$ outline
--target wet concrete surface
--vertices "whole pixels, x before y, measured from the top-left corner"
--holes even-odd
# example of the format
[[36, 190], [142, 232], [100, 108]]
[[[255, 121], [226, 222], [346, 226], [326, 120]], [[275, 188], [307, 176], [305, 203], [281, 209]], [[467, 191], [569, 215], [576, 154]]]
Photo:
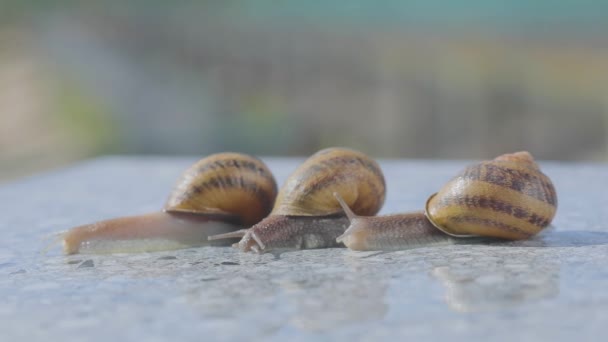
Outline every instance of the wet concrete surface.
[[[195, 160], [190, 158], [135, 158], [107, 157], [0, 186], [0, 233], [0, 341], [26, 340], [99, 341], [126, 339], [153, 341], [180, 340], [346, 340], [411, 339], [463, 341], [475, 340], [520, 341], [600, 340], [608, 331], [608, 165], [542, 162], [542, 169], [554, 180], [559, 196], [559, 209], [551, 229], [531, 240], [425, 247], [393, 252], [354, 252], [341, 248], [287, 252], [279, 255], [242, 253], [227, 247], [205, 247], [155, 253], [63, 256], [53, 232], [103, 218], [148, 212], [160, 208], [179, 174]], [[388, 195], [383, 213], [422, 209], [426, 198], [466, 164], [462, 161], [390, 161], [380, 161], [387, 177]], [[280, 184], [302, 159], [265, 158]]]

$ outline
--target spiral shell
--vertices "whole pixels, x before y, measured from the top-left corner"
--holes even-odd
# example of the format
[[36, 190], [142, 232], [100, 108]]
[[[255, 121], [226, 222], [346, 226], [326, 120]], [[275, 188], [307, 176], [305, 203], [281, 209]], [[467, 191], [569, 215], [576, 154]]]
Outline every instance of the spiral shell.
[[219, 153], [204, 158], [185, 171], [177, 183], [164, 208], [168, 212], [181, 212], [198, 214], [236, 217], [238, 221], [244, 225], [252, 225], [258, 222], [269, 214], [277, 194], [277, 184], [271, 172], [263, 162], [256, 158], [244, 154], [234, 153]]
[[529, 238], [549, 225], [555, 215], [557, 207], [557, 195], [551, 180], [541, 172], [537, 164], [528, 152], [519, 152], [500, 156], [490, 161], [479, 162], [468, 167], [444, 186], [440, 191], [429, 198], [426, 204], [426, 216], [437, 228], [452, 236], [487, 236], [515, 240]]
[[341, 148], [328, 148], [314, 154], [292, 173], [280, 191], [271, 215], [300, 216], [326, 216], [343, 213], [339, 203], [335, 200], [334, 193], [340, 194], [344, 200], [357, 215], [374, 215], [380, 210], [384, 202], [386, 192], [384, 176], [378, 164], [372, 159], [363, 153], [349, 149]]

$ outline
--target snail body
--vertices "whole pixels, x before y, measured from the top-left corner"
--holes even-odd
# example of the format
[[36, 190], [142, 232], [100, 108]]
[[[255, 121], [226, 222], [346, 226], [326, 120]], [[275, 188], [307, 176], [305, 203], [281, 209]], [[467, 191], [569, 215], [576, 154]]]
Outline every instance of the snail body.
[[263, 162], [253, 157], [237, 153], [220, 153], [203, 158], [183, 173], [169, 197], [162, 211], [143, 215], [112, 219], [73, 228], [62, 234], [64, 253], [71, 254], [80, 252], [101, 253], [149, 251], [183, 248], [208, 244], [208, 235], [230, 232], [257, 223], [271, 211], [277, 192], [276, 182], [272, 174]]
[[331, 247], [339, 245], [336, 238], [346, 230], [349, 221], [338, 202], [333, 198], [333, 193], [338, 193], [357, 215], [375, 215], [383, 205], [386, 193], [384, 176], [378, 164], [366, 155], [357, 151], [341, 148], [329, 148], [320, 151], [309, 158], [290, 175], [279, 192], [274, 208], [269, 216], [249, 229], [209, 237], [213, 240], [234, 237], [243, 237], [235, 246], [244, 252], [251, 251], [260, 253], [280, 249], [302, 249]]
[[338, 201], [350, 218], [350, 227], [337, 240], [354, 250], [366, 250], [399, 249], [435, 243], [460, 243], [466, 238], [491, 238], [511, 240], [520, 240], [532, 237], [550, 224], [555, 215], [557, 207], [557, 196], [551, 180], [541, 172], [539, 167], [528, 152], [518, 152], [499, 156], [492, 160], [474, 164], [467, 167], [427, 200], [425, 211], [376, 217], [361, 217], [352, 212], [347, 204], [337, 195]]
[[344, 243], [349, 249], [362, 251], [373, 250], [397, 250], [419, 246], [441, 245], [458, 243], [458, 239], [448, 235], [435, 228], [425, 216], [423, 211], [410, 213], [367, 217], [362, 217], [353, 214], [349, 215], [350, 224], [346, 232], [337, 238], [338, 242]]

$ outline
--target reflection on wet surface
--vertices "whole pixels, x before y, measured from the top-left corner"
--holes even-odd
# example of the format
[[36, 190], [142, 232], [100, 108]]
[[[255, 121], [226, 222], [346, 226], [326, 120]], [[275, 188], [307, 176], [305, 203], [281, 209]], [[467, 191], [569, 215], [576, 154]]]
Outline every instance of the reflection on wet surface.
[[[387, 286], [386, 275], [367, 264], [357, 264], [358, 257], [354, 258], [354, 264], [323, 263], [324, 258], [334, 259], [347, 251], [344, 249], [309, 251], [313, 258], [307, 257], [297, 265], [293, 263], [298, 259], [302, 259], [302, 252], [284, 253], [278, 259], [270, 255], [242, 255], [232, 251], [241, 260], [239, 265], [235, 262], [222, 262], [217, 265], [205, 262], [196, 263], [205, 274], [190, 285], [188, 289], [178, 301], [191, 307], [205, 319], [233, 320], [240, 319], [256, 320], [264, 318], [264, 332], [275, 331], [281, 326], [288, 326], [295, 330], [316, 333], [382, 320], [388, 309], [384, 299]], [[234, 267], [233, 272], [227, 267]]]
[[465, 267], [453, 267], [447, 266], [437, 267], [432, 270], [431, 274], [439, 280], [446, 289], [445, 299], [449, 307], [457, 311], [467, 312], [480, 311], [498, 310], [541, 299], [551, 298], [559, 295], [559, 267], [551, 264], [539, 265], [534, 265], [523, 263], [508, 263], [489, 266], [479, 269], [472, 269]]
[[[499, 310], [538, 300], [551, 298], [559, 295], [559, 277], [560, 269], [559, 264], [545, 260], [527, 260], [523, 258], [525, 251], [515, 261], [508, 258], [495, 258], [484, 256], [469, 258], [457, 258], [445, 266], [435, 267], [430, 273], [434, 277], [439, 280], [446, 290], [445, 299], [450, 308], [463, 312], [469, 312]], [[608, 233], [599, 231], [558, 231], [552, 230], [528, 240], [509, 242], [498, 242], [490, 243], [491, 246], [510, 248], [525, 247], [548, 248], [593, 246], [608, 245]]]
[[381, 320], [387, 312], [388, 306], [384, 301], [384, 297], [387, 286], [381, 279], [371, 279], [355, 281], [333, 276], [327, 276], [316, 281], [287, 281], [282, 284], [282, 289], [294, 295], [289, 297], [295, 307], [295, 312], [290, 321], [297, 328], [309, 331], [318, 332], [325, 331], [364, 322]]

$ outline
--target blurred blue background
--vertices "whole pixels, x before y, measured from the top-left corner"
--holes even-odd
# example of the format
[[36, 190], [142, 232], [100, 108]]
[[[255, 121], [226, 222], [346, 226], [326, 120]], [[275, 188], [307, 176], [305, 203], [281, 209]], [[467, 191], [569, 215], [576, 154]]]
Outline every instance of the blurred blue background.
[[6, 180], [102, 154], [184, 154], [200, 156], [227, 149], [263, 155], [307, 155], [326, 146], [341, 145], [360, 149], [377, 157], [402, 158], [487, 158], [504, 152], [527, 149], [540, 159], [604, 161], [608, 160], [608, 1], [573, 1], [526, 0], [394, 1], [100, 1], [96, 2], [0, 0], [0, 180]]

